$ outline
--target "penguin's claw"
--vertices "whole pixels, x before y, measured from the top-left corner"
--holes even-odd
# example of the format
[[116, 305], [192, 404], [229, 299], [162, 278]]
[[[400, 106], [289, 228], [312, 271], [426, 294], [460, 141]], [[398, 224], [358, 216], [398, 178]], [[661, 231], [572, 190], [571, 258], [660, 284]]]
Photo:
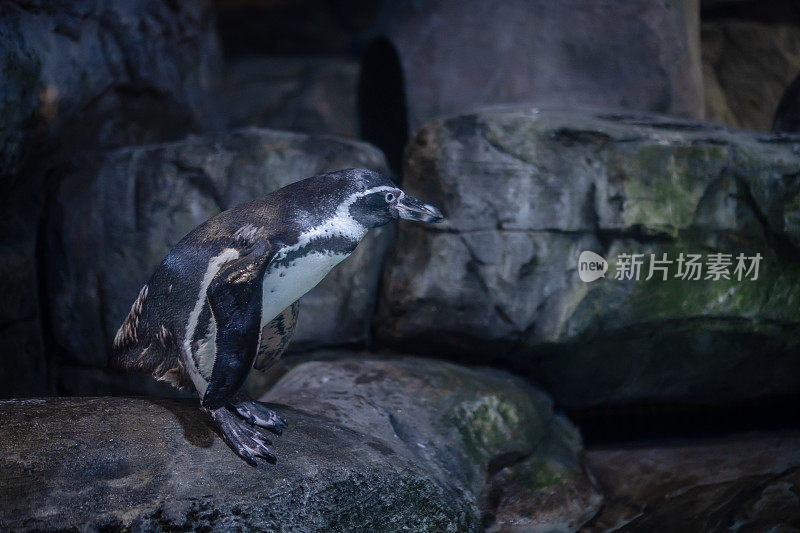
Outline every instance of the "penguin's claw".
[[243, 397], [237, 397], [228, 407], [250, 424], [264, 428], [277, 435], [281, 435], [284, 427], [288, 426], [286, 420], [262, 403]]
[[249, 426], [226, 409], [222, 408], [208, 411], [225, 441], [240, 457], [253, 466], [257, 466], [256, 458], [259, 457], [274, 464], [277, 460], [267, 447], [273, 443], [268, 438], [255, 429]]

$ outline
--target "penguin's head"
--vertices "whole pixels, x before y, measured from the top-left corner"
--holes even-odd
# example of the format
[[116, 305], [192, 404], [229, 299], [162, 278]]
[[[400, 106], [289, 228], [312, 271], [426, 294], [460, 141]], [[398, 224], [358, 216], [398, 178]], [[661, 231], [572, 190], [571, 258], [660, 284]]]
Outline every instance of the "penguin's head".
[[430, 223], [440, 222], [445, 218], [440, 210], [434, 206], [423, 202], [407, 194], [390, 179], [380, 174], [371, 171], [355, 168], [351, 175], [350, 192], [345, 200], [349, 216], [368, 229], [380, 226], [397, 219], [404, 219]]

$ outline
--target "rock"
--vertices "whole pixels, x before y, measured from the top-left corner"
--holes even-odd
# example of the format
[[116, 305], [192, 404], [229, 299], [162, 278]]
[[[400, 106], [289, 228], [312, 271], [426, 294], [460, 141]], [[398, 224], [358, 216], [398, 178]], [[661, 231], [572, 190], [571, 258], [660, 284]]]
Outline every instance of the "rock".
[[[383, 155], [368, 144], [327, 137], [251, 129], [223, 135], [190, 138], [179, 142], [122, 149], [105, 154], [64, 179], [48, 224], [47, 255], [50, 259], [47, 272], [50, 319], [61, 362], [97, 368], [105, 367], [113, 337], [140, 289], [172, 246], [189, 231], [220, 211], [265, 194], [301, 178], [347, 167], [363, 167], [387, 173]], [[299, 321], [292, 347], [296, 350], [331, 345], [366, 345], [384, 253], [391, 237], [390, 227], [370, 232], [353, 255], [302, 299]], [[143, 392], [120, 385], [117, 394]], [[106, 389], [102, 388], [84, 390], [84, 394], [98, 394]]]
[[212, 12], [206, 2], [171, 5], [152, 0], [116, 1], [83, 0], [57, 4], [34, 0], [4, 4], [0, 48], [4, 69], [15, 74], [3, 80], [1, 88], [4, 95], [11, 95], [12, 99], [4, 100], [0, 115], [10, 117], [8, 135], [34, 137], [43, 133], [26, 127], [33, 121], [53, 132], [72, 149], [93, 146], [113, 146], [141, 142], [154, 142], [181, 137], [190, 131], [202, 128], [210, 118], [209, 92], [216, 81], [219, 53]]
[[[433, 227], [403, 225], [387, 264], [375, 328], [378, 346], [501, 365], [538, 378], [566, 409], [645, 402], [712, 402], [794, 393], [800, 388], [799, 340], [800, 258], [800, 138], [759, 136], [700, 123], [650, 115], [503, 107], [430, 123], [420, 130], [407, 149], [405, 185], [444, 210], [447, 222]], [[732, 253], [731, 280], [675, 278], [679, 253]], [[577, 274], [578, 256], [586, 249], [610, 260], [607, 278], [585, 284]], [[640, 281], [614, 279], [621, 253], [645, 254]], [[758, 279], [735, 280], [735, 255], [762, 255]], [[666, 253], [673, 262], [666, 282], [658, 274], [646, 282], [651, 257]]]
[[796, 431], [783, 434], [753, 434], [668, 445], [646, 445], [622, 448], [608, 448], [586, 451], [585, 458], [607, 498], [602, 511], [581, 530], [587, 533], [605, 531], [723, 531], [727, 530], [766, 531], [792, 531], [800, 522], [800, 434]]
[[[281, 437], [272, 437], [278, 462], [251, 467], [232, 453], [213, 432], [194, 402], [159, 399], [58, 399], [0, 401], [0, 460], [5, 474], [0, 482], [0, 528], [20, 530], [129, 528], [133, 530], [224, 529], [390, 531], [477, 531], [482, 529], [478, 496], [490, 465], [537, 458], [566, 473], [563, 479], [552, 476], [547, 469], [529, 472], [536, 483], [524, 483], [529, 493], [569, 484], [566, 479], [584, 479], [587, 496], [592, 498], [590, 516], [598, 509], [599, 498], [578, 469], [576, 429], [553, 413], [548, 398], [512, 376], [495, 371], [479, 372], [436, 361], [402, 358], [391, 360], [352, 360], [333, 363], [310, 363], [294, 368], [267, 397], [274, 400], [298, 402], [290, 408], [276, 403], [276, 408], [291, 424]], [[570, 442], [573, 449], [562, 444], [558, 453], [551, 452], [551, 442]], [[543, 515], [558, 507], [535, 510]]]
[[[4, 275], [0, 277], [0, 351], [26, 360], [12, 361], [0, 373], [0, 397], [7, 397], [12, 389], [26, 395], [47, 393], [42, 319], [39, 309], [39, 269], [35, 250], [41, 215], [48, 194], [75, 155], [83, 151], [129, 143], [156, 142], [185, 136], [189, 132], [214, 127], [217, 123], [207, 96], [215, 81], [219, 53], [210, 6], [205, 2], [167, 4], [158, 0], [49, 2], [35, 0], [3, 2], [0, 8], [0, 140], [0, 209], [4, 214], [0, 226], [0, 261]], [[21, 387], [27, 381], [31, 388]]]
[[401, 359], [310, 362], [294, 368], [263, 397], [268, 401], [288, 404], [303, 411], [331, 418], [361, 433], [380, 436], [396, 453], [405, 453], [430, 464], [429, 468], [440, 480], [477, 499], [485, 525], [506, 530], [512, 524], [536, 524], [547, 530], [569, 523], [571, 532], [596, 513], [602, 500], [584, 474], [578, 460], [581, 444], [577, 430], [562, 417], [553, 415], [550, 399], [507, 374], [489, 369], [469, 370], [451, 364], [406, 357]]
[[[556, 105], [599, 105], [678, 114], [702, 118], [702, 79], [698, 36], [698, 9], [696, 0], [641, 1], [633, 3], [622, 0], [607, 1], [600, 4], [591, 0], [564, 2], [514, 0], [510, 2], [441, 0], [421, 3], [410, 1], [384, 3], [383, 12], [372, 34], [386, 36], [397, 51], [407, 96], [409, 131], [413, 132], [432, 118], [468, 112], [486, 104], [537, 103]], [[369, 68], [384, 69], [384, 63], [376, 62]], [[364, 77], [374, 75], [365, 67]]]
[[706, 98], [706, 118], [735, 127], [765, 132], [772, 130], [774, 116], [785, 90], [800, 70], [800, 28], [786, 24], [772, 24], [753, 21], [724, 19], [704, 22], [701, 30], [702, 46], [703, 76]]
[[598, 492], [590, 474], [585, 474], [576, 458], [581, 451], [580, 436], [571, 424], [562, 416], [553, 421], [564, 429], [553, 433], [541, 446], [541, 452], [502, 468], [488, 480], [482, 491], [480, 500], [487, 531], [520, 532], [559, 532], [576, 531], [597, 513], [603, 501], [602, 495]]
[[356, 108], [356, 98], [359, 68], [357, 61], [340, 58], [303, 58], [248, 57], [228, 61], [222, 91], [222, 106], [229, 116], [228, 123], [233, 127], [256, 126], [277, 129], [311, 133], [322, 133], [351, 138], [359, 138], [358, 114]]

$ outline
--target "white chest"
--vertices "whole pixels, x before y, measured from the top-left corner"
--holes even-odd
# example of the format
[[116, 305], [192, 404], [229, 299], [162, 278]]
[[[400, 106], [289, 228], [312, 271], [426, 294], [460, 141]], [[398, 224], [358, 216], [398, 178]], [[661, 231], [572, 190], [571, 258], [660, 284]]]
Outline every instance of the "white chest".
[[268, 267], [263, 279], [262, 292], [262, 308], [261, 329], [287, 307], [320, 282], [334, 266], [346, 258], [348, 254], [337, 254], [312, 252], [294, 260], [289, 264], [273, 267]]

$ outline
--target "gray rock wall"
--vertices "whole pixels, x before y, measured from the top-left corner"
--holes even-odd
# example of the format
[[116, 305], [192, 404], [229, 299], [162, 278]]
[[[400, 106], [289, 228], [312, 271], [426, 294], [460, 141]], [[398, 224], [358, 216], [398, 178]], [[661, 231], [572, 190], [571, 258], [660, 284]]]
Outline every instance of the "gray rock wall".
[[215, 81], [219, 50], [211, 12], [206, 2], [168, 4], [160, 1], [140, 0], [125, 2], [83, 0], [72, 2], [4, 2], [0, 7], [0, 191], [0, 209], [4, 214], [0, 229], [0, 348], [7, 360], [0, 370], [2, 396], [47, 394], [53, 390], [53, 382], [47, 376], [39, 289], [40, 272], [36, 256], [40, 216], [47, 198], [65, 167], [82, 151], [139, 142], [155, 142], [182, 137], [188, 132], [211, 128], [216, 124], [207, 96]]
[[702, 81], [698, 32], [698, 6], [695, 0], [644, 0], [635, 2], [582, 0], [566, 2], [516, 0], [508, 2], [439, 0], [425, 3], [409, 1], [387, 2], [373, 34], [387, 36], [398, 52], [405, 84], [409, 129], [413, 133], [430, 119], [468, 112], [482, 105], [518, 103], [542, 103], [568, 105], [594, 105], [678, 114], [698, 118], [703, 116]]
[[232, 59], [226, 65], [221, 89], [220, 104], [228, 119], [229, 126], [236, 128], [250, 126], [309, 133], [335, 135], [348, 138], [359, 138], [359, 128], [356, 98], [359, 72], [358, 62], [352, 59], [331, 57], [295, 58], [257, 56]]
[[[800, 161], [800, 138], [766, 137], [657, 116], [506, 107], [429, 123], [419, 131], [406, 152], [405, 185], [441, 207], [449, 220], [438, 227], [402, 225], [385, 274], [376, 327], [378, 345], [488, 363], [499, 363], [542, 380], [560, 404], [571, 408], [650, 401], [720, 401], [792, 393], [800, 387], [798, 292], [800, 257], [797, 229]], [[651, 253], [676, 260], [680, 253], [762, 254], [758, 280], [677, 279], [675, 263], [667, 282], [658, 277], [645, 281]], [[597, 252], [611, 261], [607, 277], [587, 284], [577, 277], [578, 256], [584, 249]], [[613, 279], [619, 254], [642, 253], [646, 258], [640, 281]]]

